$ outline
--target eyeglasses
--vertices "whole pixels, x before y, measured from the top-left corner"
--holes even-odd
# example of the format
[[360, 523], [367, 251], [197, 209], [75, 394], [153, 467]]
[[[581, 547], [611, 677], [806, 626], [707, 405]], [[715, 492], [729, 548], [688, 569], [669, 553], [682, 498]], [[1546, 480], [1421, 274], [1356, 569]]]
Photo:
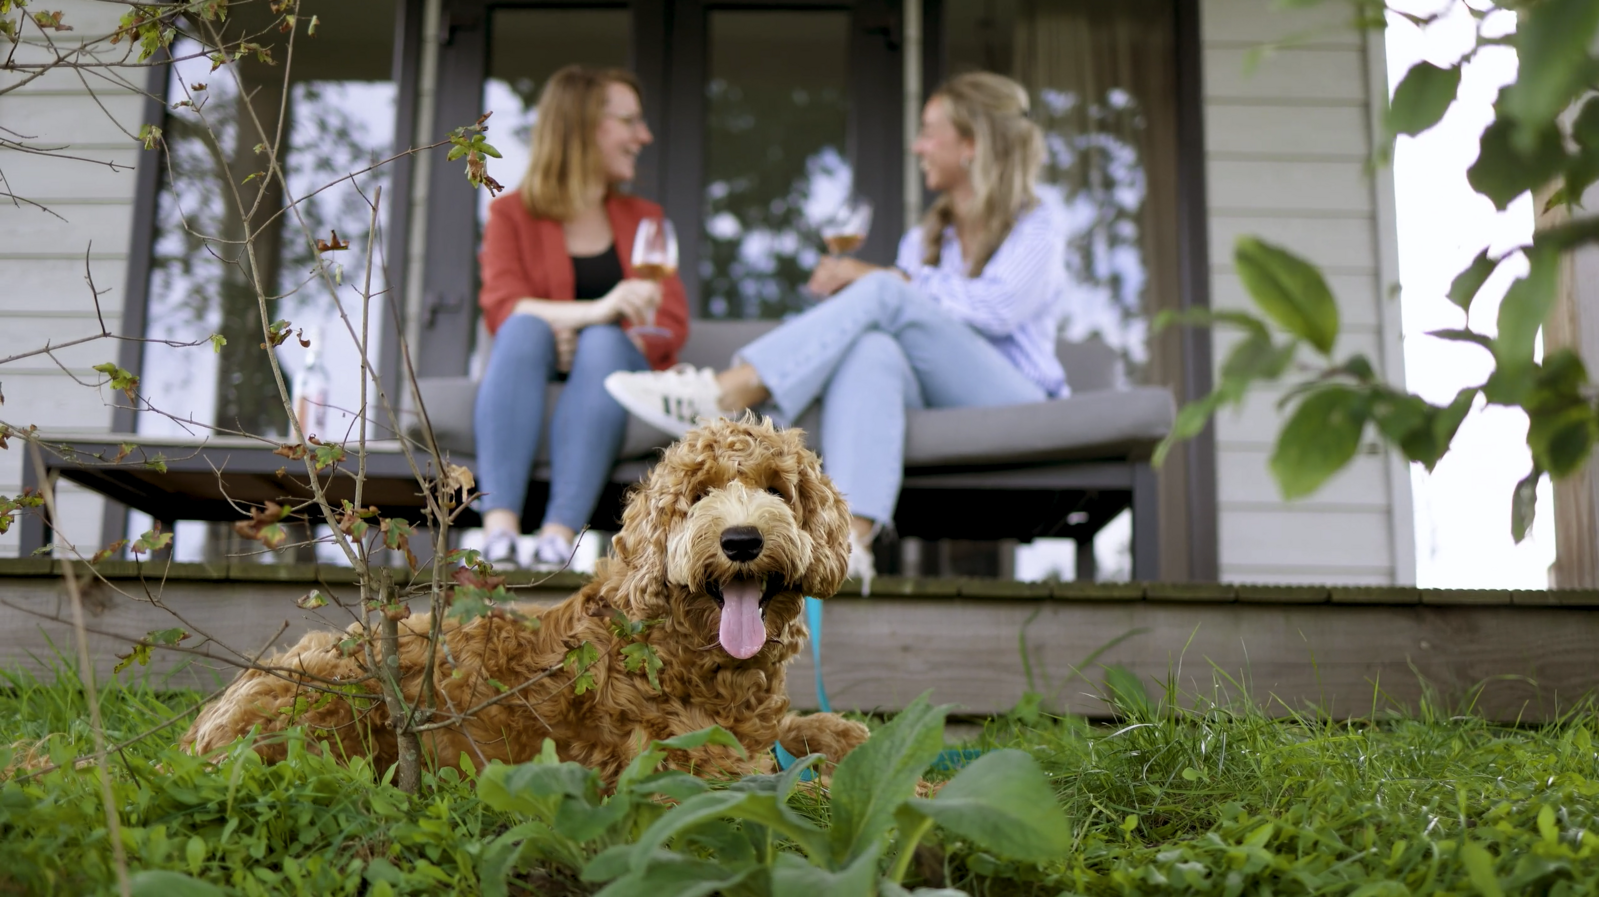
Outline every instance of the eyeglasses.
[[621, 115], [613, 113], [605, 113], [605, 117], [614, 119], [630, 129], [647, 128], [647, 123], [642, 113], [634, 113], [625, 115]]

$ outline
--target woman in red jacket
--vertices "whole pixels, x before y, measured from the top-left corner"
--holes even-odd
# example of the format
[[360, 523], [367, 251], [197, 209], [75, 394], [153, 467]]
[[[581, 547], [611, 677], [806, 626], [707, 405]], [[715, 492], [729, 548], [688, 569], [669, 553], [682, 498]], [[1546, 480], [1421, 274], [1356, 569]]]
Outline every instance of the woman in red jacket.
[[[662, 217], [660, 206], [619, 192], [618, 186], [633, 179], [637, 154], [654, 139], [642, 117], [640, 86], [630, 72], [570, 66], [554, 74], [541, 93], [532, 140], [530, 165], [518, 190], [495, 200], [482, 238], [480, 306], [495, 341], [476, 399], [475, 428], [487, 558], [497, 566], [514, 565], [524, 499], [545, 421], [547, 383], [564, 376], [567, 381], [548, 423], [552, 489], [535, 545], [534, 566], [559, 567], [570, 557], [576, 532], [587, 523], [623, 442], [628, 415], [604, 390], [603, 382], [611, 372], [670, 368], [687, 335], [688, 313], [683, 288], [675, 274], [659, 282], [632, 276], [631, 246], [641, 219]], [[646, 336], [629, 331], [652, 320], [666, 334]]]

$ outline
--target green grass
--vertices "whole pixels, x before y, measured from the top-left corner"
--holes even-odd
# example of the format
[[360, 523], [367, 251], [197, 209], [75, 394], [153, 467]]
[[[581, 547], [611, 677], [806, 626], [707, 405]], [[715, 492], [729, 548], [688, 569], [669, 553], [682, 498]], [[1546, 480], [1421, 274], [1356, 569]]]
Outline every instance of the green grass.
[[[1281, 719], [1186, 698], [1187, 710], [1124, 685], [1123, 722], [1107, 726], [1031, 712], [989, 722], [974, 747], [1027, 749], [1050, 775], [1074, 837], [1073, 851], [1041, 867], [1010, 862], [951, 837], [930, 836], [912, 867], [912, 878], [977, 894], [1441, 894], [1574, 894], [1599, 892], [1599, 757], [1593, 744], [1599, 716], [1590, 706], [1545, 727], [1510, 728], [1424, 704], [1410, 714], [1346, 723], [1305, 715]], [[491, 809], [478, 798], [474, 780], [445, 770], [413, 798], [374, 782], [373, 770], [338, 766], [296, 749], [284, 764], [268, 767], [242, 749], [214, 768], [171, 750], [186, 720], [117, 753], [113, 768], [127, 851], [134, 869], [168, 869], [195, 875], [238, 894], [480, 893], [479, 872], [490, 840], [525, 819]], [[97, 782], [91, 771], [64, 768], [29, 779], [20, 768], [0, 788], [0, 894], [113, 893], [115, 883]], [[0, 683], [0, 744], [13, 746], [11, 762], [35, 748], [31, 764], [64, 763], [93, 749], [84, 697], [72, 684], [47, 685], [26, 674], [8, 673]], [[191, 706], [200, 696], [128, 685], [103, 690], [102, 709], [110, 743], [132, 738]], [[515, 876], [527, 893], [588, 893], [571, 866], [549, 860]], [[794, 800], [801, 811], [825, 821], [827, 802], [802, 794]]]

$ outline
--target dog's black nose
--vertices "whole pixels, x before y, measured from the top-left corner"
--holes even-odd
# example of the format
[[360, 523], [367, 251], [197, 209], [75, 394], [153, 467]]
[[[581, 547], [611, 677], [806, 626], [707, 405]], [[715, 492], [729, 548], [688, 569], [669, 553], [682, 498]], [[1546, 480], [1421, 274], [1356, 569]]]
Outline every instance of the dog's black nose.
[[751, 562], [759, 556], [763, 548], [764, 540], [759, 530], [752, 526], [736, 526], [725, 529], [721, 534], [720, 543], [724, 553], [728, 558], [736, 562]]

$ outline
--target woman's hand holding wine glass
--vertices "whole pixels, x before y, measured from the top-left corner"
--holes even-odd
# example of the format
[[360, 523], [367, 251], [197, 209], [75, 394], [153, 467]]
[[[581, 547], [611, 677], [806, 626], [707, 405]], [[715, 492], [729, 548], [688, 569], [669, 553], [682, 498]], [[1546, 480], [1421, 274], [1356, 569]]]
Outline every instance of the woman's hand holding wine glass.
[[818, 228], [830, 254], [820, 260], [806, 286], [809, 291], [818, 297], [829, 297], [877, 267], [855, 259], [850, 255], [863, 245], [870, 231], [874, 208], [868, 200], [859, 197], [846, 200], [837, 212]]
[[655, 324], [655, 312], [661, 300], [660, 283], [675, 275], [678, 267], [678, 246], [674, 227], [668, 219], [647, 219], [640, 221], [632, 249], [631, 264], [634, 277], [643, 279], [654, 287], [653, 301], [644, 317], [633, 320], [631, 332], [645, 338], [662, 338], [671, 336], [671, 331]]

